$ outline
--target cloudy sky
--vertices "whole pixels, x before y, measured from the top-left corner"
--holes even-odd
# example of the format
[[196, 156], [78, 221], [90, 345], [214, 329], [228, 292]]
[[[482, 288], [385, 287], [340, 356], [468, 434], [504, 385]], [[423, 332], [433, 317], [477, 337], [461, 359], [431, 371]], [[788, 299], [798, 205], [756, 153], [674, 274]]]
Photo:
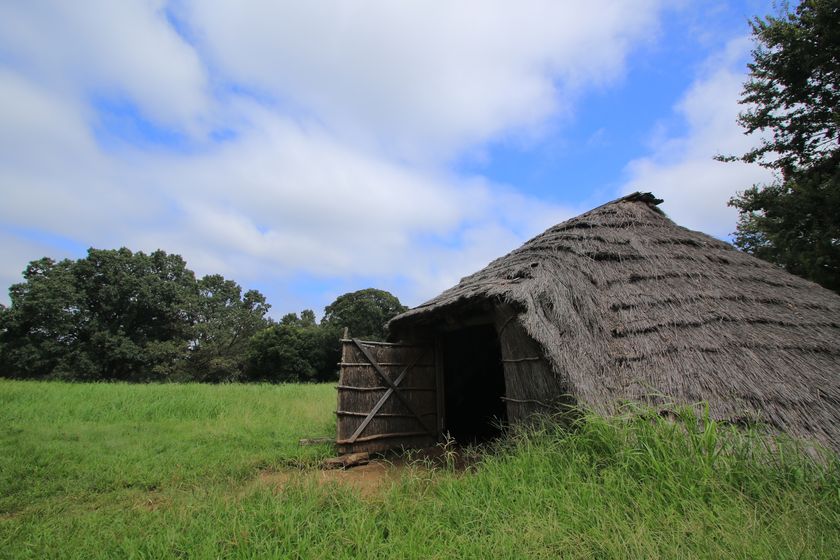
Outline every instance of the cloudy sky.
[[760, 167], [714, 162], [715, 153], [741, 153], [753, 143], [734, 123], [750, 50], [748, 18], [772, 13], [772, 0], [517, 0], [383, 0], [296, 2], [269, 0], [79, 0], [0, 2], [0, 302], [8, 304], [7, 290], [29, 261], [43, 256], [80, 258], [89, 247], [176, 252], [199, 274], [218, 273], [267, 294], [274, 316], [311, 307], [318, 313], [340, 293], [372, 286], [390, 290], [408, 305], [416, 305], [553, 224], [626, 193], [645, 189], [665, 199], [664, 210], [678, 223], [725, 239], [734, 230], [736, 215], [725, 203], [732, 194], [768, 177]]

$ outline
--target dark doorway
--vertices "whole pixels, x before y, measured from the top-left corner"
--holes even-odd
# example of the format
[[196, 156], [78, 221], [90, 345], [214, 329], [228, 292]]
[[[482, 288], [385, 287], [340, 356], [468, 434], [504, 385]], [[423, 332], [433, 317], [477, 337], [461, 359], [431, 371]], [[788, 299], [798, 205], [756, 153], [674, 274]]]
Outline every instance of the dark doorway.
[[443, 349], [445, 397], [445, 427], [458, 443], [469, 444], [487, 441], [500, 435], [501, 426], [507, 419], [505, 402], [500, 398], [506, 393], [499, 341], [493, 325], [480, 325], [443, 334]]

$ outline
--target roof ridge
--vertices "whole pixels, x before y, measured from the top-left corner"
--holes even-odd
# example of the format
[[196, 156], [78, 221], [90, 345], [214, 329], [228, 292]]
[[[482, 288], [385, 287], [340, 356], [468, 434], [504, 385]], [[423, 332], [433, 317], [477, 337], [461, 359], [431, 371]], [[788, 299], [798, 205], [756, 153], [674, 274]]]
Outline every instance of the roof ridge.
[[665, 201], [657, 197], [651, 192], [636, 191], [630, 194], [626, 195], [605, 203], [590, 210], [580, 215], [583, 216], [611, 205], [623, 202], [642, 202], [647, 204], [653, 208]]

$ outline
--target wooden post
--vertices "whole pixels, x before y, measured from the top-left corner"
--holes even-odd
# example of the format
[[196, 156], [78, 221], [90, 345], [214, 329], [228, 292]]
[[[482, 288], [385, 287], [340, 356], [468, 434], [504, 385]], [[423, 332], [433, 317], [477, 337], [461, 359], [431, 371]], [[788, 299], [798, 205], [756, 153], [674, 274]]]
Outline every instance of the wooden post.
[[444, 394], [445, 388], [445, 376], [443, 361], [443, 346], [441, 336], [439, 335], [435, 337], [435, 347], [434, 351], [435, 363], [437, 414], [437, 421], [438, 437], [444, 432], [446, 424], [445, 413], [445, 398]]
[[[344, 335], [341, 342], [342, 347], [341, 356], [341, 363], [347, 362], [347, 343], [342, 341], [347, 339], [349, 331], [349, 327], [344, 327]], [[342, 409], [341, 404], [341, 391], [336, 391], [336, 412]], [[339, 380], [338, 384], [339, 386], [343, 385], [344, 371], [343, 367], [339, 365], [340, 370], [339, 373]], [[340, 422], [337, 421], [336, 437], [335, 441], [337, 443], [342, 436], [339, 432]]]

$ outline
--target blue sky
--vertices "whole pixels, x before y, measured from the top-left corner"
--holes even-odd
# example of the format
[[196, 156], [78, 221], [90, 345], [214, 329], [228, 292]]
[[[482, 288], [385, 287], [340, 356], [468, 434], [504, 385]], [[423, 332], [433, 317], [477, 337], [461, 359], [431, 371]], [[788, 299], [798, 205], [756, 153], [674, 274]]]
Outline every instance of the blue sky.
[[0, 303], [28, 261], [44, 256], [78, 258], [90, 247], [176, 252], [199, 274], [218, 273], [267, 294], [274, 316], [311, 307], [318, 313], [341, 293], [370, 286], [387, 289], [414, 306], [557, 222], [633, 190], [650, 190], [665, 200], [663, 208], [677, 223], [724, 238], [734, 230], [736, 215], [725, 203], [737, 191], [770, 178], [760, 167], [714, 162], [714, 154], [745, 152], [756, 140], [743, 135], [735, 122], [750, 49], [748, 18], [773, 12], [772, 1], [592, 0], [587, 3], [537, 0], [318, 2], [150, 0], [3, 3], [0, 15]]

